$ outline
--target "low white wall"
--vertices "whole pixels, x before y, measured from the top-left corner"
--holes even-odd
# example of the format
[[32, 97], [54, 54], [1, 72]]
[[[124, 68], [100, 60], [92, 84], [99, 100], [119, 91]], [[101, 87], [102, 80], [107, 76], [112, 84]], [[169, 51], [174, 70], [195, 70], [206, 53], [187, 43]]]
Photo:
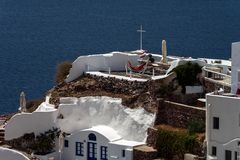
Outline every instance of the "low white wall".
[[[50, 111], [41, 111], [30, 113], [20, 113], [15, 115], [8, 121], [6, 126], [5, 129], [5, 140], [9, 140], [23, 136], [26, 133], [30, 133], [34, 132], [36, 136], [37, 135], [40, 133], [42, 133], [49, 129], [52, 129], [52, 127], [56, 127], [55, 119], [56, 119], [57, 114], [57, 110], [54, 110]], [[41, 104], [41, 106], [45, 105], [45, 102]]]
[[[109, 160], [116, 160], [114, 159], [123, 160], [132, 160], [133, 158], [133, 147], [129, 147], [121, 145], [118, 145], [112, 144], [110, 142], [109, 147]], [[122, 157], [122, 151], [125, 150], [125, 157]]]
[[203, 91], [203, 87], [201, 86], [186, 86], [186, 94], [191, 94], [198, 93], [202, 93]]
[[15, 150], [6, 148], [0, 147], [0, 159], [3, 160], [30, 160], [30, 159], [20, 152]]
[[131, 54], [120, 52], [111, 52], [113, 53], [105, 54], [94, 55], [82, 56], [78, 57], [72, 64], [72, 69], [71, 67], [70, 72], [66, 80], [66, 82], [69, 82], [77, 78], [83, 74], [83, 72], [88, 71], [99, 71], [101, 70], [108, 71], [109, 67], [110, 67], [112, 71], [126, 70], [125, 69], [125, 65], [127, 64], [128, 60], [132, 61], [133, 64], [137, 64], [137, 60], [139, 57], [139, 56], [135, 54]]

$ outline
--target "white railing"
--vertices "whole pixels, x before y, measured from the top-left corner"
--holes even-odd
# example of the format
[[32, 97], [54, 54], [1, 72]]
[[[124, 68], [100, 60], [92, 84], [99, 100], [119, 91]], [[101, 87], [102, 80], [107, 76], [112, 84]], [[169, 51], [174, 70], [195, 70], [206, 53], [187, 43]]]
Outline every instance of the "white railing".
[[205, 65], [202, 69], [204, 78], [215, 83], [216, 83], [226, 86], [231, 86], [231, 76], [226, 74], [211, 70], [212, 69], [207, 69], [207, 68]]

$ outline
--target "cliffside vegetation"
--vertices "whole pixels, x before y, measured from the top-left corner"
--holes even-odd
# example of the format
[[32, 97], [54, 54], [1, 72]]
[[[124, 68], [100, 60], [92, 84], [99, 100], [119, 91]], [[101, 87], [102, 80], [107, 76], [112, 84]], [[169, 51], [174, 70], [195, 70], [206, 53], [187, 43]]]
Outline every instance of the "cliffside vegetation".
[[60, 63], [57, 67], [55, 77], [55, 82], [58, 83], [62, 82], [65, 78], [66, 80], [67, 75], [68, 75], [70, 70], [72, 66], [72, 63], [68, 61], [67, 61]]
[[36, 153], [34, 154], [43, 155], [50, 153], [54, 151], [55, 144], [55, 140], [59, 135], [59, 130], [56, 128], [54, 128], [52, 129], [40, 134], [41, 135], [36, 136], [36, 137], [33, 143], [30, 147], [30, 149], [31, 149]]
[[190, 62], [186, 63], [187, 64], [177, 66], [173, 71], [177, 74], [177, 79], [180, 86], [181, 84], [183, 91], [182, 89], [182, 93], [185, 93], [185, 86], [189, 85], [193, 85], [197, 83], [199, 84], [200, 82], [198, 78], [197, 77], [198, 74], [202, 72], [201, 67], [196, 63], [191, 63]]
[[183, 159], [185, 153], [193, 153], [195, 148], [199, 145], [197, 138], [198, 137], [194, 134], [190, 134], [187, 132], [176, 132], [172, 131], [164, 130], [159, 129], [158, 131], [157, 146], [158, 156], [168, 160], [179, 159]]

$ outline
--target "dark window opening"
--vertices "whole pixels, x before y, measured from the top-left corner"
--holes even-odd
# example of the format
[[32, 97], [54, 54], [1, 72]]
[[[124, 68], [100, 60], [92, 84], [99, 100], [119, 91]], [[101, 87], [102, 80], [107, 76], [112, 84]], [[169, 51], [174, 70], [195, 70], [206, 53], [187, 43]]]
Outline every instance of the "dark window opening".
[[69, 145], [69, 144], [68, 140], [64, 140], [64, 147], [66, 147], [66, 149]]
[[83, 155], [84, 151], [83, 149], [84, 145], [82, 142], [76, 142], [76, 155], [79, 156], [85, 156]]
[[213, 129], [219, 129], [219, 117], [213, 117]]
[[96, 141], [96, 135], [92, 133], [90, 134], [89, 134], [88, 138], [90, 139], [88, 140], [95, 141]]
[[214, 146], [212, 146], [212, 156], [216, 156], [217, 152], [217, 148]]
[[232, 158], [231, 151], [229, 150], [225, 150], [225, 160], [232, 160], [232, 159], [231, 156]]
[[122, 150], [122, 157], [125, 157], [125, 150]]
[[213, 146], [212, 147], [212, 156], [216, 156], [217, 154], [217, 147]]
[[101, 146], [101, 160], [108, 160], [107, 157], [107, 147], [105, 146]]

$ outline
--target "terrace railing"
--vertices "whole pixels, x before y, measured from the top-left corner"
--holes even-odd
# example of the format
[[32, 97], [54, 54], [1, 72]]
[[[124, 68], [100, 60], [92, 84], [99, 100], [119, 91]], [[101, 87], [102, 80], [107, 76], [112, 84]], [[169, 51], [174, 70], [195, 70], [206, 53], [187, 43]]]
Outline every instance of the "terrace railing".
[[202, 72], [205, 79], [214, 83], [219, 84], [221, 85], [230, 87], [231, 85], [231, 76], [217, 71], [211, 70], [211, 69], [206, 67], [205, 65], [202, 69]]

